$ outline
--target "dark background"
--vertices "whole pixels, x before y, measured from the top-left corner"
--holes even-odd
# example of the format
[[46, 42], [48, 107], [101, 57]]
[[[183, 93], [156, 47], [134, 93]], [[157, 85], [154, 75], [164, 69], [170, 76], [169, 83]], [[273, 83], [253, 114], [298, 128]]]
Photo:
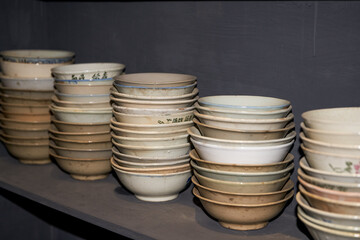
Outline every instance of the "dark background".
[[[271, 1], [267, 2], [255, 1], [233, 1], [187, 2], [123, 1], [46, 1], [24, 0], [0, 0], [0, 50], [15, 49], [62, 49], [76, 52], [76, 63], [89, 62], [119, 62], [127, 65], [127, 73], [144, 72], [168, 72], [192, 74], [197, 76], [200, 96], [224, 94], [242, 94], [272, 96], [291, 100], [298, 131], [302, 112], [312, 109], [348, 106], [359, 106], [360, 78], [360, 1]], [[46, 234], [50, 231], [54, 240], [55, 230], [41, 219], [46, 217], [33, 216], [25, 202], [8, 193], [3, 193], [0, 202], [0, 208], [3, 216], [11, 216], [6, 223], [9, 229], [23, 229], [17, 234], [29, 234], [27, 239], [37, 239], [30, 234]], [[300, 155], [298, 151], [299, 140], [292, 151], [298, 161]], [[66, 229], [61, 234], [68, 237]], [[290, 207], [296, 206], [294, 200]]]

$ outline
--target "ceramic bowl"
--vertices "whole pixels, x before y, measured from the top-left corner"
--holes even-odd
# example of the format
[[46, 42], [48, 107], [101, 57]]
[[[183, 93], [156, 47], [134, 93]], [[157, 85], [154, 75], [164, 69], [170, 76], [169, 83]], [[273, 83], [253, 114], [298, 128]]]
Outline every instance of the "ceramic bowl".
[[25, 121], [7, 118], [4, 115], [0, 114], [0, 122], [3, 126], [11, 128], [30, 129], [46, 129], [50, 127], [50, 121]]
[[49, 128], [49, 132], [54, 136], [58, 138], [71, 140], [90, 141], [109, 141], [111, 140], [111, 136], [109, 131], [93, 132], [65, 132], [59, 131], [53, 126]]
[[6, 141], [15, 143], [36, 144], [48, 144], [49, 142], [49, 138], [47, 137], [33, 137], [15, 136], [5, 134], [1, 129], [0, 131], [0, 136]]
[[97, 110], [79, 109], [75, 111], [69, 108], [66, 108], [56, 107], [52, 104], [50, 107], [51, 112], [54, 114], [55, 118], [59, 120], [64, 122], [79, 123], [100, 123], [109, 122], [112, 116], [112, 111], [110, 110]]
[[142, 157], [131, 155], [126, 154], [119, 152], [119, 150], [115, 147], [113, 147], [112, 150], [113, 153], [116, 158], [126, 161], [134, 163], [152, 163], [171, 162], [176, 162], [184, 160], [190, 161], [189, 155], [188, 154], [181, 156], [172, 158], [166, 157], [158, 157], [154, 158], [150, 157]]
[[360, 132], [356, 133], [338, 132], [334, 132], [322, 130], [313, 129], [306, 127], [304, 123], [302, 121], [301, 125], [300, 125], [306, 137], [314, 140], [324, 142], [337, 144], [356, 145], [360, 145]]
[[117, 147], [120, 152], [125, 154], [138, 156], [145, 157], [153, 157], [151, 158], [160, 157], [166, 157], [173, 158], [182, 156], [189, 153], [191, 145], [188, 143], [176, 145], [172, 145], [168, 146], [169, 145], [157, 146], [140, 146], [128, 145], [120, 144], [113, 140], [112, 139], [112, 143]]
[[288, 108], [290, 105], [289, 101], [277, 98], [260, 96], [233, 95], [219, 95], [217, 96], [212, 96], [204, 97], [200, 98], [198, 102], [200, 106], [211, 108], [222, 109], [230, 109], [252, 111], [270, 111]]
[[351, 175], [354, 174], [360, 174], [360, 156], [355, 156], [338, 154], [334, 154], [312, 150], [307, 148], [301, 143], [301, 147], [306, 157], [307, 161], [311, 167], [320, 170], [330, 172], [347, 174]]
[[110, 124], [109, 122], [91, 123], [86, 122], [82, 123], [76, 123], [66, 122], [58, 120], [54, 117], [52, 117], [51, 120], [52, 122], [59, 131], [64, 132], [101, 132], [105, 131], [110, 132]]
[[9, 50], [0, 52], [1, 59], [0, 64], [1, 68], [4, 75], [15, 77], [46, 77], [51, 77], [51, 69], [58, 66], [70, 64], [74, 62], [75, 53], [67, 51], [51, 50]]
[[0, 98], [2, 102], [6, 103], [22, 105], [49, 105], [51, 104], [51, 100], [49, 99], [45, 99], [27, 98], [21, 97], [9, 95], [4, 94], [0, 94]]
[[129, 190], [134, 193], [136, 198], [145, 201], [154, 202], [158, 202], [169, 201], [175, 199], [182, 190], [188, 185], [189, 179], [191, 176], [191, 169], [179, 172], [167, 173], [160, 173], [156, 174], [152, 173], [144, 173], [128, 172], [116, 167], [113, 167], [121, 183]]
[[0, 124], [0, 127], [5, 134], [13, 136], [22, 137], [48, 137], [48, 129], [47, 127], [43, 128], [22, 128], [5, 126]]
[[285, 177], [289, 172], [293, 170], [294, 164], [290, 164], [287, 168], [280, 170], [272, 172], [234, 172], [219, 170], [210, 169], [198, 166], [195, 161], [190, 161], [191, 166], [201, 175], [209, 178], [221, 180], [225, 181], [242, 182], [264, 182], [271, 181]]
[[296, 193], [296, 198], [297, 202], [305, 213], [310, 216], [321, 221], [331, 223], [349, 226], [356, 227], [360, 227], [360, 215], [353, 215], [343, 214], [333, 213], [326, 211], [321, 210], [311, 207], [304, 197], [302, 196], [300, 192]]
[[306, 199], [310, 204], [314, 208], [334, 213], [346, 214], [355, 215], [360, 215], [360, 202], [352, 202], [336, 200], [331, 199], [315, 195], [315, 194], [310, 193], [307, 191], [305, 189], [302, 185], [299, 185], [299, 189], [301, 193]]
[[178, 145], [188, 143], [188, 136], [187, 134], [181, 135], [175, 137], [155, 138], [144, 138], [128, 137], [118, 136], [112, 132], [111, 135], [113, 140], [120, 144], [138, 146], [162, 146], [169, 145], [167, 146]]
[[1, 84], [0, 86], [0, 92], [4, 94], [18, 97], [31, 98], [39, 99], [43, 99], [47, 100], [51, 98], [53, 96], [54, 90], [29, 90], [17, 89], [5, 87], [4, 88]]
[[223, 227], [236, 230], [253, 230], [262, 228], [266, 226], [270, 220], [276, 216], [282, 211], [285, 206], [287, 201], [291, 199], [294, 193], [294, 190], [289, 193], [282, 199], [278, 201], [260, 204], [241, 204], [227, 203], [211, 200], [201, 196], [196, 188], [193, 188], [193, 194], [199, 199], [207, 213], [217, 220]]
[[88, 141], [67, 139], [58, 138], [50, 134], [50, 138], [57, 146], [72, 149], [72, 148], [77, 149], [108, 149], [112, 147], [111, 141], [109, 140], [104, 140], [92, 141], [86, 140]]
[[10, 103], [0, 102], [2, 108], [4, 112], [10, 113], [25, 114], [50, 114], [49, 109], [49, 105], [39, 105], [19, 104], [14, 104]]
[[281, 170], [285, 168], [291, 163], [293, 162], [294, 156], [290, 153], [286, 156], [284, 160], [276, 163], [268, 164], [258, 164], [260, 165], [250, 164], [246, 165], [242, 164], [233, 164], [219, 163], [200, 159], [195, 149], [194, 149], [190, 151], [190, 157], [196, 162], [198, 166], [205, 168], [216, 170], [235, 172], [268, 172], [277, 171]]
[[209, 125], [217, 127], [238, 130], [272, 130], [284, 128], [287, 124], [293, 120], [294, 116], [291, 112], [287, 117], [283, 118], [275, 119], [241, 119], [225, 118], [208, 115], [201, 114], [194, 110], [194, 115], [203, 123]]
[[86, 102], [68, 101], [64, 101], [60, 100], [54, 95], [51, 99], [55, 106], [69, 108], [103, 108], [110, 107], [111, 105], [109, 99], [108, 101], [98, 102], [92, 101]]
[[318, 178], [312, 176], [305, 173], [304, 172], [300, 167], [297, 171], [299, 176], [303, 179], [309, 183], [323, 188], [344, 192], [355, 192], [360, 193], [360, 183], [352, 182], [346, 182], [330, 180]]
[[[90, 85], [88, 84], [95, 85], [112, 85], [113, 83], [113, 79], [111, 78], [107, 78], [105, 79], [69, 79], [55, 79], [54, 83], [58, 84], [67, 85]], [[75, 75], [74, 78], [77, 78]]]
[[238, 193], [262, 193], [279, 191], [285, 184], [289, 180], [290, 174], [282, 178], [271, 181], [263, 182], [236, 182], [219, 180], [210, 178], [203, 176], [194, 169], [194, 174], [197, 179], [201, 185], [212, 189], [229, 192]]
[[202, 143], [206, 143], [213, 144], [221, 146], [231, 146], [238, 147], [242, 146], [247, 147], [254, 146], [252, 147], [270, 146], [274, 146], [288, 143], [292, 141], [296, 137], [296, 133], [297, 132], [293, 131], [283, 138], [279, 139], [265, 140], [228, 140], [202, 136], [199, 130], [195, 127], [190, 127], [187, 131], [190, 136], [195, 140]]
[[314, 239], [316, 239], [323, 240], [321, 239], [341, 240], [358, 239], [359, 237], [359, 233], [341, 231], [328, 228], [329, 227], [323, 227], [319, 225], [313, 223], [307, 220], [302, 216], [298, 213], [298, 217], [305, 225]]
[[340, 144], [330, 143], [319, 141], [313, 140], [309, 138], [305, 137], [304, 133], [302, 131], [299, 135], [303, 143], [304, 147], [315, 151], [333, 154], [341, 155], [359, 157], [360, 155], [360, 145], [356, 145], [354, 144], [350, 145]]
[[116, 98], [112, 96], [110, 96], [111, 101], [115, 103], [116, 105], [126, 107], [137, 108], [158, 109], [184, 108], [189, 107], [190, 107], [196, 102], [199, 97], [198, 96], [192, 99], [185, 100], [167, 101], [141, 101], [128, 99], [124, 99]]
[[343, 201], [354, 202], [360, 202], [360, 193], [354, 192], [346, 192], [334, 190], [329, 189], [320, 187], [312, 184], [308, 182], [304, 179], [299, 176], [298, 175], [298, 179], [301, 184], [305, 189], [307, 191], [318, 196], [330, 199]]
[[193, 120], [199, 129], [203, 136], [221, 139], [234, 140], [244, 140], [251, 141], [256, 140], [258, 141], [263, 140], [267, 140], [283, 138], [293, 129], [295, 128], [295, 124], [293, 121], [283, 128], [274, 130], [265, 130], [267, 131], [259, 130], [237, 130], [229, 128], [225, 128], [217, 127], [205, 124], [200, 122], [195, 118]]
[[144, 96], [178, 96], [188, 94], [192, 92], [195, 88], [197, 84], [197, 82], [184, 86], [170, 87], [166, 87], [150, 86], [146, 87], [136, 86], [130, 86], [126, 85], [118, 84], [116, 82], [112, 85], [117, 89], [118, 92], [131, 95]]
[[187, 134], [187, 130], [186, 128], [178, 130], [164, 131], [141, 131], [129, 130], [116, 127], [112, 124], [110, 126], [115, 135], [124, 137], [141, 138], [153, 138], [160, 139], [164, 138], [181, 136], [182, 135]]
[[54, 153], [60, 156], [72, 158], [89, 159], [89, 160], [94, 159], [110, 159], [112, 154], [111, 148], [107, 149], [77, 149], [62, 147], [55, 145], [51, 140], [49, 145], [54, 151]]
[[290, 105], [289, 107], [277, 110], [269, 111], [249, 111], [245, 110], [229, 109], [222, 109], [206, 107], [202, 106], [197, 103], [195, 103], [195, 107], [200, 114], [208, 115], [218, 117], [228, 118], [239, 119], [270, 119], [283, 118], [287, 116], [291, 111], [292, 110], [292, 106]]
[[235, 193], [217, 190], [206, 187], [201, 185], [193, 175], [191, 180], [202, 197], [212, 200], [226, 203], [241, 204], [260, 204], [278, 201], [284, 198], [286, 194], [294, 188], [294, 184], [290, 179], [281, 190], [275, 192], [263, 193]]
[[147, 163], [149, 162], [141, 162], [141, 163], [123, 160], [116, 157], [116, 155], [113, 155], [113, 158], [115, 162], [116, 162], [118, 166], [126, 168], [166, 168], [174, 166], [181, 166], [189, 163], [189, 159], [185, 159], [174, 161], [169, 161], [153, 162]]
[[199, 92], [198, 88], [194, 88], [194, 90], [190, 93], [182, 95], [174, 96], [143, 96], [126, 94], [118, 92], [116, 88], [113, 87], [109, 90], [112, 92], [110, 92], [115, 98], [124, 99], [134, 100], [143, 101], [174, 101], [191, 99], [195, 98], [198, 94]]
[[251, 147], [247, 147], [221, 146], [215, 144], [203, 143], [190, 138], [197, 152], [201, 158], [206, 160], [211, 161], [222, 163], [243, 164], [266, 164], [278, 162], [282, 161], [288, 153], [294, 142], [293, 140], [292, 142], [275, 146]]
[[32, 78], [20, 77], [22, 78], [16, 77], [7, 76], [0, 73], [0, 77], [2, 86], [9, 88], [17, 89], [32, 90], [45, 90], [52, 91], [54, 88], [54, 79], [50, 77], [42, 78], [36, 77]]
[[83, 159], [67, 157], [60, 156], [56, 154], [53, 150], [50, 150], [50, 156], [54, 158], [60, 167], [71, 175], [74, 179], [81, 180], [97, 180], [102, 179], [107, 177], [111, 171], [111, 166], [109, 158], [101, 159]]
[[128, 123], [149, 124], [168, 124], [184, 122], [188, 121], [192, 121], [194, 114], [193, 116], [193, 111], [184, 112], [180, 113], [165, 115], [139, 115], [120, 113], [115, 110], [113, 110], [113, 114], [117, 121], [119, 122]]
[[346, 108], [333, 108], [313, 110], [302, 113], [302, 117], [306, 126], [313, 129], [329, 131], [333, 132], [350, 133], [355, 133], [355, 134], [360, 132], [360, 124], [359, 120], [360, 116], [360, 107], [350, 107]]
[[90, 82], [91, 83], [79, 85], [75, 84], [63, 84], [55, 83], [54, 85], [58, 92], [65, 94], [88, 94], [86, 95], [93, 94], [110, 94], [110, 92], [111, 84], [100, 84], [102, 85], [97, 84], [93, 84]]
[[50, 122], [51, 117], [50, 113], [40, 114], [26, 113], [22, 113], [6, 112], [8, 111], [1, 110], [2, 115], [6, 118], [19, 121], [28, 122], [32, 122], [36, 121], [41, 122]]
[[89, 80], [107, 79], [112, 78], [116, 76], [121, 74], [125, 69], [125, 65], [118, 63], [84, 63], [80, 64], [73, 64], [68, 66], [64, 66], [53, 68], [51, 71], [55, 78], [59, 80], [78, 80], [78, 82]]
[[158, 132], [167, 132], [177, 130], [185, 130], [190, 127], [193, 126], [193, 122], [191, 121], [169, 124], [140, 124], [126, 123], [115, 121], [113, 117], [111, 120], [111, 124], [117, 128], [119, 128], [129, 130], [141, 131]]
[[69, 94], [61, 93], [57, 91], [55, 91], [55, 95], [59, 100], [64, 101], [87, 103], [88, 102], [106, 102], [104, 101], [110, 102], [110, 95], [108, 94]]
[[28, 164], [46, 164], [51, 162], [50, 158], [49, 157], [49, 144], [47, 143], [20, 143], [7, 141], [1, 137], [0, 138], [0, 139], [5, 145], [9, 153], [19, 160], [21, 163]]
[[179, 114], [185, 112], [193, 111], [195, 108], [194, 106], [183, 108], [160, 109], [142, 108], [135, 108], [125, 107], [119, 106], [115, 104], [112, 104], [113, 109], [117, 112], [119, 113], [137, 115], [149, 115], [147, 116], [156, 115], [162, 115]]
[[360, 183], [360, 175], [358, 174], [339, 173], [321, 170], [310, 167], [306, 158], [304, 157], [300, 159], [299, 164], [301, 168], [307, 175], [320, 179], [348, 183]]

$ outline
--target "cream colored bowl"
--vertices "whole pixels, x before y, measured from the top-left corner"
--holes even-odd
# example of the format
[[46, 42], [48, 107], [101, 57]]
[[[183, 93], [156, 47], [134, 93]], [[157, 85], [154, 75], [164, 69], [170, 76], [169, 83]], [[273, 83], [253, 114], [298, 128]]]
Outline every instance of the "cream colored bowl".
[[54, 136], [58, 138], [71, 140], [90, 141], [110, 141], [111, 137], [110, 133], [109, 131], [93, 132], [66, 132], [58, 131], [53, 125], [50, 129], [49, 127], [49, 132]]
[[29, 98], [42, 99], [47, 100], [51, 98], [54, 92], [54, 90], [30, 90], [18, 89], [3, 87], [1, 84], [0, 86], [0, 92], [4, 94], [19, 97]]
[[165, 109], [139, 108], [135, 108], [119, 106], [115, 104], [112, 104], [113, 109], [117, 112], [125, 114], [140, 115], [160, 115], [179, 114], [185, 112], [193, 111], [195, 108], [194, 106], [183, 108], [175, 108]]
[[167, 124], [141, 124], [125, 123], [119, 122], [113, 119], [111, 119], [111, 125], [112, 123], [115, 127], [124, 129], [129, 130], [141, 131], [158, 132], [167, 132], [177, 130], [185, 130], [190, 127], [194, 124], [192, 121], [183, 122], [179, 123]]
[[107, 101], [110, 102], [110, 95], [108, 94], [81, 94], [83, 93], [75, 94], [69, 94], [61, 93], [56, 90], [54, 91], [55, 95], [59, 100], [66, 101], [71, 101], [80, 103], [97, 102], [103, 102]]
[[56, 154], [60, 156], [72, 158], [89, 159], [89, 160], [96, 159], [110, 159], [111, 155], [112, 155], [111, 148], [107, 149], [79, 149], [69, 148], [57, 146], [52, 142], [50, 141], [49, 147], [53, 149]]
[[26, 121], [13, 119], [7, 118], [2, 114], [0, 114], [0, 122], [3, 126], [12, 128], [29, 129], [46, 129], [50, 127], [50, 121]]
[[61, 107], [72, 108], [103, 108], [110, 107], [111, 105], [109, 100], [101, 102], [90, 101], [88, 102], [69, 101], [64, 101], [60, 100], [54, 95], [51, 99], [55, 106]]
[[31, 77], [33, 78], [25, 77], [13, 77], [0, 74], [1, 83], [4, 87], [16, 89], [33, 90], [45, 90], [52, 91], [54, 88], [54, 79], [51, 77], [47, 77], [43, 78], [39, 77]]
[[22, 137], [48, 137], [48, 129], [47, 127], [35, 128], [22, 128], [5, 126], [0, 124], [0, 127], [5, 134], [13, 136]]
[[54, 117], [52, 117], [51, 120], [52, 122], [59, 131], [66, 132], [101, 132], [105, 131], [110, 132], [110, 125], [109, 121], [105, 122], [93, 123], [86, 122], [82, 123], [76, 123], [66, 122], [58, 120]]
[[10, 103], [0, 102], [2, 108], [4, 112], [10, 113], [25, 114], [50, 114], [49, 109], [49, 105], [47, 104], [43, 105], [39, 105], [19, 104], [14, 104]]
[[186, 134], [173, 137], [159, 138], [146, 138], [128, 137], [118, 136], [112, 132], [111, 135], [113, 140], [120, 144], [136, 146], [145, 146], [143, 147], [152, 146], [163, 146], [167, 145], [169, 146], [183, 144], [188, 143], [188, 135]]
[[49, 105], [51, 104], [51, 100], [49, 99], [43, 99], [31, 98], [27, 98], [15, 96], [4, 94], [0, 94], [0, 98], [2, 102], [6, 103], [24, 105]]
[[103, 85], [94, 84], [90, 83], [81, 85], [67, 84], [63, 84], [55, 83], [54, 85], [57, 90], [61, 93], [68, 94], [110, 94], [110, 92], [111, 84], [101, 84]]
[[16, 136], [8, 135], [3, 132], [3, 130], [0, 130], [0, 136], [6, 141], [15, 143], [36, 144], [48, 144], [49, 142], [49, 138], [48, 136], [44, 137], [37, 137], [29, 136], [31, 137], [25, 136]]
[[83, 140], [76, 140], [68, 139], [58, 138], [50, 134], [50, 138], [57, 146], [72, 149], [108, 149], [112, 147], [111, 141], [109, 140], [99, 140], [95, 141]]
[[1, 112], [4, 117], [15, 120], [19, 121], [28, 122], [50, 122], [51, 117], [50, 113], [41, 114], [27, 113], [19, 113], [9, 112], [2, 110]]
[[59, 120], [64, 122], [81, 123], [102, 123], [110, 121], [110, 120], [112, 116], [112, 111], [110, 110], [102, 110], [102, 108], [98, 109], [94, 108], [95, 109], [76, 109], [57, 107], [51, 104], [50, 109], [53, 114], [54, 114], [55, 118]]
[[113, 158], [114, 160], [118, 165], [118, 166], [126, 168], [166, 168], [174, 166], [178, 166], [182, 165], [187, 164], [189, 163], [189, 159], [185, 159], [174, 161], [169, 161], [153, 162], [147, 163], [149, 162], [141, 162], [141, 163], [123, 160], [122, 159], [118, 159], [114, 154]]

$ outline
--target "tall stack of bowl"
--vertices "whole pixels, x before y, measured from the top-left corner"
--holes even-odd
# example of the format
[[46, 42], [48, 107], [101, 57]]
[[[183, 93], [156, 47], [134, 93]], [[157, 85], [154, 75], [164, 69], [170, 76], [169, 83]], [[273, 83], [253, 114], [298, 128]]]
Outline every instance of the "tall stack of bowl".
[[191, 164], [194, 170], [193, 182], [195, 186], [193, 190], [194, 195], [199, 198], [206, 211], [224, 227], [239, 230], [250, 230], [264, 228], [271, 219], [280, 213], [288, 200], [292, 198], [294, 184], [289, 178], [294, 167], [293, 158], [289, 151], [294, 141], [295, 135], [292, 108], [289, 101], [270, 97], [252, 96], [212, 96], [200, 98], [196, 106], [195, 117], [194, 121], [198, 128], [192, 127], [188, 131], [195, 149], [189, 154], [192, 159]]
[[51, 50], [8, 50], [0, 53], [1, 57], [1, 67], [3, 74], [0, 76], [2, 84], [0, 88], [1, 108], [1, 114], [0, 119], [2, 131], [1, 138], [5, 144], [9, 152], [23, 163], [28, 164], [45, 164], [50, 162], [49, 153], [49, 148], [48, 129], [50, 125], [50, 116], [49, 107], [54, 88], [53, 85], [54, 81], [51, 75], [51, 68], [63, 65], [72, 64], [74, 60], [74, 52]]
[[184, 189], [191, 175], [189, 160], [190, 145], [186, 128], [193, 126], [193, 116], [194, 104], [198, 98], [198, 93], [196, 77], [190, 75], [166, 73], [138, 73], [122, 75], [115, 78], [114, 87], [111, 91], [111, 99], [113, 103], [113, 117], [111, 121], [113, 152], [112, 165], [121, 183], [140, 200], [153, 202], [168, 201], [176, 198], [180, 191]]
[[70, 173], [73, 178], [81, 180], [95, 180], [105, 178], [111, 170], [110, 160], [111, 152], [110, 120], [112, 116], [112, 109], [110, 103], [110, 89], [113, 83], [113, 77], [122, 74], [125, 68], [124, 64], [114, 63], [89, 63], [87, 64], [76, 64], [54, 68], [52, 72], [55, 78], [55, 94], [52, 98], [52, 104], [50, 108], [53, 114], [52, 125], [50, 129], [50, 154], [62, 169]]
[[299, 191], [296, 197], [298, 204], [298, 217], [306, 226], [314, 239], [351, 239], [360, 237], [360, 119], [360, 107], [353, 107], [351, 108], [334, 108], [314, 110], [303, 113], [302, 116], [304, 120], [301, 125], [303, 131], [300, 135], [302, 142], [301, 147], [305, 156], [300, 161], [300, 168], [298, 169]]

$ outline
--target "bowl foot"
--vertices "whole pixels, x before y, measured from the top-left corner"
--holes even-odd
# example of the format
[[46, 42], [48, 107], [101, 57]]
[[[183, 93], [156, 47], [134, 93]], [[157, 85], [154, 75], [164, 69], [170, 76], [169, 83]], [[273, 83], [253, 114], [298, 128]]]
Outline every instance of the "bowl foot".
[[178, 197], [178, 194], [169, 195], [163, 196], [142, 196], [134, 194], [136, 195], [134, 196], [140, 200], [150, 202], [163, 202], [172, 200]]
[[235, 230], [255, 230], [263, 228], [266, 226], [267, 226], [268, 222], [264, 222], [255, 224], [241, 224], [231, 223], [219, 222], [223, 227]]
[[71, 177], [72, 177], [77, 180], [88, 181], [98, 180], [106, 178], [109, 174], [94, 175], [90, 176], [83, 175], [71, 174], [70, 173]]
[[35, 160], [25, 159], [19, 159], [20, 162], [24, 164], [39, 165], [41, 165], [51, 163], [51, 160], [49, 159], [39, 159]]

